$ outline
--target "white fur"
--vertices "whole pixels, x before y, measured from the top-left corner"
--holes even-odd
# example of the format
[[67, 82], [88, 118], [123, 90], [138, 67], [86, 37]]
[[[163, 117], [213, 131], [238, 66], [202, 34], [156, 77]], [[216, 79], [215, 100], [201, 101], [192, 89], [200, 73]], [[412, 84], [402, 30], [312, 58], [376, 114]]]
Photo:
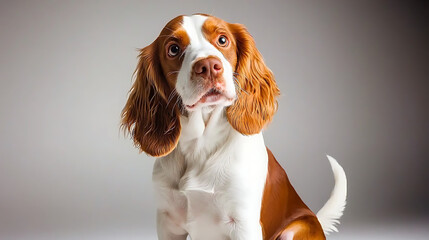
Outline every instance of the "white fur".
[[347, 193], [347, 181], [345, 173], [343, 169], [333, 157], [326, 155], [329, 161], [333, 172], [335, 181], [335, 185], [333, 190], [329, 199], [322, 208], [318, 211], [317, 216], [320, 223], [325, 233], [328, 234], [333, 231], [338, 232], [338, 230], [335, 225], [340, 224], [339, 219], [343, 214], [344, 209], [345, 209]]
[[262, 134], [244, 136], [234, 130], [226, 120], [223, 106], [219, 106], [209, 113], [204, 113], [199, 110], [192, 112], [190, 116], [181, 118], [183, 131], [178, 146], [172, 153], [165, 157], [157, 159], [154, 167], [153, 178], [159, 198], [158, 227], [159, 239], [185, 239], [188, 232], [193, 240], [204, 239], [211, 240], [225, 239], [262, 240], [262, 230], [259, 222], [262, 197], [267, 171], [268, 158]]

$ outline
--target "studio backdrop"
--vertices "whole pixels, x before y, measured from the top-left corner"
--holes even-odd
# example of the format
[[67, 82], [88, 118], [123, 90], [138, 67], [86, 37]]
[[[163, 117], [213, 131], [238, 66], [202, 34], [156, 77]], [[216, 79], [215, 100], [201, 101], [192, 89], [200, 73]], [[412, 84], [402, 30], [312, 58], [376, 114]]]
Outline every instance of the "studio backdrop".
[[205, 13], [214, 15], [227, 21], [246, 25], [267, 64], [272, 70], [281, 91], [278, 112], [264, 133], [265, 141], [286, 171], [296, 190], [313, 211], [319, 210], [328, 198], [334, 182], [326, 154], [334, 156], [344, 168], [348, 177], [348, 202], [338, 233], [332, 234], [328, 239], [426, 239], [428, 235], [429, 201], [428, 183], [429, 137], [428, 96], [429, 92], [428, 6], [422, 1], [344, 1], [340, 0], [314, 1], [46, 1], [0, 1], [0, 239], [156, 239], [155, 215], [156, 205], [151, 179], [154, 160], [134, 147], [131, 139], [119, 130], [121, 112], [133, 81], [132, 75], [137, 63], [138, 49], [150, 44], [169, 20], [181, 14]]

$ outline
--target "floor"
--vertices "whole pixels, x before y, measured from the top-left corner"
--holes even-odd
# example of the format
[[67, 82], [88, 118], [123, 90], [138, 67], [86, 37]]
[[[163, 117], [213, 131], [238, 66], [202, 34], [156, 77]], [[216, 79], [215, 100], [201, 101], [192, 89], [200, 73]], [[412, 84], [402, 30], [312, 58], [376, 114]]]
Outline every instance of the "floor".
[[[327, 236], [327, 239], [332, 240], [402, 240], [406, 239], [411, 240], [429, 240], [429, 222], [422, 222], [422, 223], [406, 225], [402, 224], [374, 225], [362, 227], [351, 228], [351, 226], [343, 227], [339, 233], [333, 233]], [[157, 239], [155, 231], [134, 230], [126, 231], [99, 230], [99, 231], [76, 233], [63, 233], [55, 232], [51, 233], [29, 234], [23, 234], [5, 235], [0, 232], [0, 239], [5, 240], [155, 240]]]

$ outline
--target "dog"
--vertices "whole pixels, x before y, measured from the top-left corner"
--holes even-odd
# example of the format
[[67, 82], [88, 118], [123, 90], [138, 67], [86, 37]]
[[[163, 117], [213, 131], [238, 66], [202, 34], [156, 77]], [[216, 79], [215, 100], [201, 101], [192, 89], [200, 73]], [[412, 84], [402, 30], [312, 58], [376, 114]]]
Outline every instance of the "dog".
[[224, 240], [325, 239], [325, 233], [337, 230], [335, 226], [343, 213], [347, 196], [346, 177], [343, 169], [334, 158], [328, 156], [336, 182], [330, 198], [318, 213], [314, 214], [304, 203], [293, 188], [285, 172], [264, 143], [262, 130], [271, 120], [277, 109], [277, 99], [279, 92], [273, 74], [266, 65], [251, 36], [243, 25], [229, 23], [207, 14], [196, 14], [188, 16], [179, 16], [168, 22], [154, 42], [140, 50], [139, 60], [135, 73], [135, 79], [122, 114], [121, 124], [124, 131], [131, 134], [136, 147], [151, 156], [157, 157], [153, 171], [153, 180], [158, 200], [157, 219], [158, 238], [162, 240], [185, 240], [188, 236], [194, 240]]

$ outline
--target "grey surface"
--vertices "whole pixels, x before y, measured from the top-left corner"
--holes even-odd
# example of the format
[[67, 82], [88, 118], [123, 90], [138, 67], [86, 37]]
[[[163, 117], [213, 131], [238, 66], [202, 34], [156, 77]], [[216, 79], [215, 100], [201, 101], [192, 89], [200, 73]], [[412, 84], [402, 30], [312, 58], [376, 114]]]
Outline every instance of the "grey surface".
[[333, 234], [331, 239], [421, 239], [429, 234], [425, 227], [429, 216], [428, 169], [429, 152], [428, 103], [429, 51], [427, 4], [409, 1], [325, 1], [232, 2], [219, 0], [210, 2], [192, 1], [171, 2], [163, 1], [84, 1], [4, 1], [0, 7], [0, 239], [155, 239], [155, 205], [151, 183], [152, 159], [141, 153], [118, 130], [121, 110], [132, 82], [131, 76], [136, 64], [137, 48], [144, 47], [153, 41], [167, 21], [180, 14], [203, 12], [215, 15], [228, 21], [246, 24], [269, 67], [273, 70], [282, 93], [279, 102], [279, 111], [265, 133], [266, 142], [286, 170], [297, 191], [313, 210], [317, 211], [329, 197], [333, 180], [325, 154], [333, 155], [343, 166], [349, 179], [349, 199], [339, 234]]

